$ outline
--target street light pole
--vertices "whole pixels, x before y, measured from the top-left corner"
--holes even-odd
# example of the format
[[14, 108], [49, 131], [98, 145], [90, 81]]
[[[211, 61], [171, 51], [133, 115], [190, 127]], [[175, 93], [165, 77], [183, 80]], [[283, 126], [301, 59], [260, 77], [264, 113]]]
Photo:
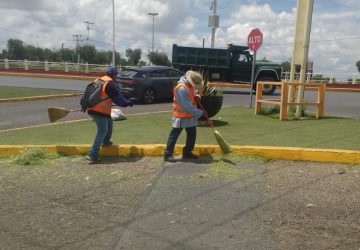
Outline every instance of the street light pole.
[[153, 17], [153, 21], [152, 34], [152, 52], [154, 52], [154, 19], [156, 15], [157, 17], [158, 13], [147, 13]]
[[112, 59], [112, 66], [116, 67], [115, 66], [115, 7], [114, 0], [112, 0], [113, 14], [113, 44]]

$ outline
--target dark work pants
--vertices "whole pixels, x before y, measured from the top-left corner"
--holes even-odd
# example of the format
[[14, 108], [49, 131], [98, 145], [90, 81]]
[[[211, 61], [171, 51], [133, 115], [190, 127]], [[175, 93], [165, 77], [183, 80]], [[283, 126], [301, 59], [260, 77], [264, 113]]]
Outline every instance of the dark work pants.
[[[167, 156], [172, 156], [173, 154], [176, 142], [181, 133], [183, 129], [184, 128], [172, 128], [168, 138], [167, 144], [164, 155]], [[183, 155], [190, 154], [194, 148], [196, 139], [196, 126], [192, 127], [185, 128], [187, 134], [186, 139], [186, 144], [184, 148], [183, 149]]]

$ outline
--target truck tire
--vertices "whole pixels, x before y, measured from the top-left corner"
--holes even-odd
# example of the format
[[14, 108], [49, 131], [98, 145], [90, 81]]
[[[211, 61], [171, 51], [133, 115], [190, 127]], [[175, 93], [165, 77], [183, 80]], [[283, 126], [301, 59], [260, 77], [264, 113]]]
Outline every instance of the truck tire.
[[[276, 89], [276, 85], [265, 85], [267, 84], [263, 85], [263, 94], [269, 95], [270, 94], [274, 93]], [[276, 81], [273, 77], [269, 76], [263, 76], [259, 78], [256, 83], [253, 87], [254, 89], [252, 90], [256, 91], [256, 86], [258, 81], [269, 81], [273, 82]]]

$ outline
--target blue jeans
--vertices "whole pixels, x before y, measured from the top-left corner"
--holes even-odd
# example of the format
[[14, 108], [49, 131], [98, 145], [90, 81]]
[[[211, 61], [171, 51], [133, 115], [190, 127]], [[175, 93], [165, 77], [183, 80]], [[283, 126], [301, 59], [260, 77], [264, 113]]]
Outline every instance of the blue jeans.
[[111, 117], [104, 117], [93, 115], [91, 115], [91, 116], [96, 124], [97, 128], [97, 133], [92, 146], [89, 151], [88, 154], [91, 158], [97, 159], [99, 157], [99, 153], [101, 145], [104, 143], [104, 144], [109, 143], [110, 140], [112, 135], [113, 127], [113, 121]]
[[[183, 128], [172, 128], [172, 129], [169, 135], [166, 148], [164, 154], [165, 158], [167, 156], [173, 156], [174, 149], [178, 138], [182, 132]], [[185, 147], [183, 149], [183, 155], [187, 155], [191, 153], [194, 148], [196, 139], [196, 126], [192, 127], [189, 127], [185, 128], [187, 134]]]

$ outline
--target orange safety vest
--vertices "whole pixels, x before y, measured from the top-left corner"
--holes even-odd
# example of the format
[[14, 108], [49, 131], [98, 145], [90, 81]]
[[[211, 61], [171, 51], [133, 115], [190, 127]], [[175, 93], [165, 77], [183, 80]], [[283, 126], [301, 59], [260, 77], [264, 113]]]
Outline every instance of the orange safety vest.
[[113, 79], [110, 77], [105, 75], [101, 78], [100, 79], [104, 81], [104, 83], [101, 90], [101, 99], [105, 101], [102, 101], [96, 105], [92, 107], [89, 107], [88, 110], [91, 110], [109, 115], [111, 115], [112, 101], [106, 93], [106, 91], [105, 91], [107, 84]]
[[194, 106], [196, 106], [196, 90], [193, 88], [184, 83], [181, 82], [174, 88], [173, 93], [173, 116], [179, 118], [191, 118], [193, 117], [192, 114], [184, 112], [181, 105], [177, 102], [176, 97], [176, 90], [180, 87], [182, 86], [183, 87], [189, 92], [189, 96], [191, 101]]

